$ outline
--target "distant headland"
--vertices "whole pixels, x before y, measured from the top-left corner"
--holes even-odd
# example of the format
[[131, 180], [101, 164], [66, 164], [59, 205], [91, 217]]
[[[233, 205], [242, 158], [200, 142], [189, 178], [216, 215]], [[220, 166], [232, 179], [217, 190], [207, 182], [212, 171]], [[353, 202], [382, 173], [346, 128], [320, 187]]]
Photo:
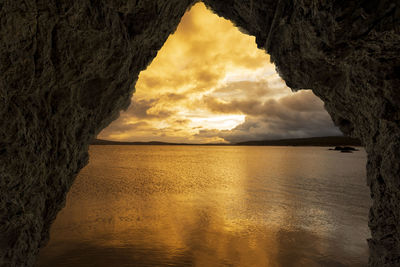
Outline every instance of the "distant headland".
[[334, 146], [362, 146], [360, 140], [353, 138], [342, 136], [327, 136], [325, 137], [297, 138], [293, 139], [266, 140], [252, 141], [248, 141], [228, 144], [224, 143], [207, 143], [203, 144], [191, 143], [172, 143], [155, 141], [145, 142], [127, 142], [113, 141], [98, 139], [94, 139], [91, 143], [91, 145], [188, 145], [211, 146], [327, 146], [325, 147]]

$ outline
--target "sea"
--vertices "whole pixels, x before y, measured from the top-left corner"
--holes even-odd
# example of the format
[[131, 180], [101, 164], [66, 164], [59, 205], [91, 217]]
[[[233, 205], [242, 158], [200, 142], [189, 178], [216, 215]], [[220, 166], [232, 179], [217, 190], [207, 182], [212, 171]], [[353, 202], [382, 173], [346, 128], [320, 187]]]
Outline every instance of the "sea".
[[342, 153], [323, 147], [225, 146], [130, 146], [99, 145], [90, 147], [90, 162], [79, 174], [67, 197], [66, 206], [59, 214], [51, 229], [51, 239], [47, 246], [41, 250], [37, 263], [37, 267], [55, 267], [196, 266], [200, 267], [229, 266], [258, 267], [283, 266], [366, 266], [368, 262], [368, 252], [367, 239], [371, 237], [368, 227], [368, 213], [371, 202], [366, 181], [366, 153], [363, 148], [353, 153]]

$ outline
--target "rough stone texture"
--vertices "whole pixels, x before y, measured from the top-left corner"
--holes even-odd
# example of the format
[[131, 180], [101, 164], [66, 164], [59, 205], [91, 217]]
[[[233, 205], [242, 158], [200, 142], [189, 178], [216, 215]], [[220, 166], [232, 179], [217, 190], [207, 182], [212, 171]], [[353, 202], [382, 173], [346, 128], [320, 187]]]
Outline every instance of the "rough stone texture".
[[[64, 206], [65, 197], [77, 173], [88, 161], [88, 142], [117, 116], [120, 110], [127, 107], [138, 75], [156, 55], [168, 36], [175, 30], [181, 17], [194, 0], [0, 0], [0, 266], [33, 266], [39, 249], [47, 243], [50, 226], [59, 210]], [[324, 102], [335, 123], [347, 134], [362, 139], [368, 153], [368, 182], [373, 200], [369, 224], [373, 236], [370, 241], [370, 266], [400, 266], [400, 95], [395, 92], [400, 83], [400, 32], [399, 26], [400, 0], [374, 0], [346, 1], [300, 0], [205, 0], [204, 2], [218, 14], [232, 21], [246, 33], [256, 36], [257, 45], [269, 52], [280, 73], [292, 89], [311, 88]]]
[[0, 163], [0, 266], [33, 266], [39, 248], [45, 245], [48, 239], [49, 229], [58, 212], [64, 205], [65, 197], [77, 173], [88, 163], [88, 142], [117, 116], [119, 111], [128, 106], [139, 72], [145, 68], [155, 56], [167, 38], [176, 28], [181, 18], [192, 1], [188, 0], [150, 0], [146, 1], [42, 0], [0, 0]]
[[373, 205], [370, 211], [369, 225], [373, 238], [368, 240], [370, 251], [369, 266], [400, 266], [400, 95], [398, 90], [400, 86], [400, 1], [380, 0], [348, 1], [298, 0], [260, 1], [252, 0], [204, 0], [217, 13], [234, 22], [256, 37], [258, 46], [267, 50], [288, 86], [295, 90], [309, 88], [325, 102], [325, 106], [336, 124], [344, 133], [362, 140], [368, 153], [367, 179], [373, 201]]

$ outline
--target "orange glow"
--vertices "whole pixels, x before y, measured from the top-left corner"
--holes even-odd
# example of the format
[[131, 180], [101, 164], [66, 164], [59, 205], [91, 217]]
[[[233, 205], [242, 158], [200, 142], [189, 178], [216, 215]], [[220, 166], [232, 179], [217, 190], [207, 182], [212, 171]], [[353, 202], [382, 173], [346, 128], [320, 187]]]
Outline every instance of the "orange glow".
[[[125, 112], [121, 113], [121, 117], [101, 133], [97, 138], [122, 141], [150, 141], [154, 140], [172, 142], [194, 142], [198, 143], [217, 142], [227, 142], [227, 138], [222, 137], [221, 133], [227, 134], [248, 120], [265, 122], [265, 119], [249, 117], [246, 107], [252, 106], [256, 108], [271, 100], [278, 100], [292, 93], [275, 71], [275, 66], [270, 63], [269, 55], [256, 47], [255, 38], [244, 34], [237, 29], [231, 22], [219, 17], [206, 8], [204, 4], [198, 3], [187, 12], [182, 19], [175, 33], [170, 36], [150, 66], [144, 71], [140, 73], [131, 107]], [[264, 129], [256, 129], [257, 134], [278, 128], [267, 125], [261, 125]], [[215, 105], [226, 105], [220, 111]], [[323, 110], [322, 101], [318, 107]], [[241, 130], [240, 135], [246, 133]]]

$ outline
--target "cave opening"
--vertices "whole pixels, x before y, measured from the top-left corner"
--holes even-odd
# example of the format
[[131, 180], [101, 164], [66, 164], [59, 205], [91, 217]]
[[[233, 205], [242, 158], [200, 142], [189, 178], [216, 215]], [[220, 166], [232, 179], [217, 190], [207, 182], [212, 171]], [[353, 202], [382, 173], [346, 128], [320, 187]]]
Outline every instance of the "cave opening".
[[[0, 266], [34, 266], [39, 252], [48, 242], [50, 227], [65, 204], [66, 196], [80, 170], [89, 163], [89, 143], [129, 105], [134, 87], [139, 75], [155, 57], [167, 39], [175, 30], [185, 12], [197, 0], [77, 1], [59, 1], [7, 0], [0, 3], [1, 26], [0, 31], [0, 172]], [[294, 90], [309, 89], [322, 100], [333, 121], [346, 135], [360, 139], [367, 154], [367, 181], [372, 201], [368, 222], [372, 237], [368, 239], [369, 255], [369, 266], [398, 266], [400, 262], [400, 190], [399, 182], [400, 172], [399, 77], [400, 53], [399, 4], [391, 0], [369, 1], [337, 1], [203, 0], [206, 5], [217, 14], [229, 20], [255, 38], [258, 47], [267, 51], [288, 86]], [[236, 163], [229, 170], [244, 174], [255, 168], [245, 168], [243, 162], [253, 163], [240, 153], [227, 153], [240, 157], [227, 162]], [[354, 185], [342, 186], [338, 183], [328, 187], [340, 190], [355, 189], [343, 195], [337, 195], [335, 199], [344, 200], [363, 190]], [[292, 160], [294, 166], [301, 161], [293, 173], [299, 173], [310, 168], [305, 164], [319, 162], [315, 160], [303, 161]], [[186, 260], [197, 254], [192, 250], [179, 249], [175, 255]], [[193, 248], [204, 248], [201, 243], [188, 243]], [[205, 161], [211, 165], [219, 161], [205, 157]], [[259, 247], [254, 241], [246, 240], [250, 247]], [[315, 199], [336, 195], [327, 192]], [[205, 167], [199, 174], [214, 172]], [[207, 212], [201, 212], [199, 218], [207, 218]], [[258, 152], [252, 151], [249, 155], [261, 157]], [[230, 218], [232, 213], [217, 212]], [[260, 191], [253, 188], [249, 197]], [[356, 202], [366, 205], [371, 199]], [[102, 254], [109, 255], [110, 250], [104, 249]], [[313, 192], [322, 192], [319, 187], [315, 187]], [[225, 250], [226, 246], [218, 246], [222, 251], [233, 252]], [[102, 152], [120, 158], [109, 151]], [[225, 114], [230, 110], [223, 105]], [[235, 229], [226, 225], [225, 230]], [[199, 162], [195, 156], [191, 162]], [[318, 218], [312, 214], [306, 218]], [[341, 215], [334, 218], [350, 218]], [[344, 170], [336, 167], [337, 173]], [[354, 223], [345, 223], [351, 228]], [[358, 246], [350, 246], [349, 251]], [[121, 165], [119, 170], [127, 169]], [[254, 178], [263, 176], [250, 175]], [[215, 185], [211, 182], [204, 185]]]
[[[51, 240], [39, 258], [39, 266], [54, 266], [62, 262], [73, 265], [94, 263], [98, 266], [108, 266], [112, 262], [126, 263], [137, 262], [153, 266], [166, 263], [208, 265], [217, 261], [234, 263], [238, 266], [276, 264], [286, 265], [293, 261], [308, 264], [366, 264], [368, 253], [365, 239], [370, 237], [366, 222], [370, 202], [364, 180], [366, 154], [363, 150], [351, 155], [334, 154], [326, 149], [293, 148], [295, 152], [274, 148], [266, 153], [256, 148], [237, 148], [220, 145], [244, 141], [340, 135], [339, 130], [333, 124], [321, 101], [310, 90], [293, 92], [286, 86], [269, 61], [269, 56], [256, 48], [254, 38], [243, 34], [229, 22], [213, 14], [198, 2], [183, 18], [175, 34], [171, 35], [150, 66], [140, 74], [131, 106], [120, 117], [98, 135], [99, 139], [118, 141], [154, 141], [178, 143], [215, 143], [215, 157], [210, 157], [206, 146], [197, 146], [190, 153], [178, 147], [158, 146], [148, 150], [145, 145], [114, 152], [110, 146], [95, 146], [91, 148], [91, 163], [81, 172], [71, 191], [66, 207], [60, 214], [53, 227]], [[265, 180], [261, 165], [269, 164], [281, 181]], [[182, 170], [183, 181], [176, 183], [170, 179], [177, 175], [169, 170]], [[340, 212], [329, 211], [335, 205], [341, 206]], [[321, 179], [325, 173], [338, 180]], [[330, 258], [332, 252], [341, 253], [341, 259], [336, 255]], [[219, 183], [208, 177], [219, 177]], [[128, 180], [136, 176], [135, 183]], [[347, 167], [338, 170], [338, 165]]]
[[156, 141], [178, 143], [236, 143], [245, 141], [323, 136], [338, 136], [342, 135], [338, 128], [334, 126], [330, 117], [323, 106], [323, 102], [309, 90], [292, 91], [280, 77], [268, 54], [257, 48], [254, 37], [242, 33], [229, 21], [215, 15], [201, 3], [197, 3], [183, 17], [175, 33], [170, 36], [153, 61], [140, 75], [135, 87], [135, 91], [129, 108], [120, 114], [120, 118], [115, 121], [98, 135], [99, 139], [128, 142], [133, 141], [140, 142]]

